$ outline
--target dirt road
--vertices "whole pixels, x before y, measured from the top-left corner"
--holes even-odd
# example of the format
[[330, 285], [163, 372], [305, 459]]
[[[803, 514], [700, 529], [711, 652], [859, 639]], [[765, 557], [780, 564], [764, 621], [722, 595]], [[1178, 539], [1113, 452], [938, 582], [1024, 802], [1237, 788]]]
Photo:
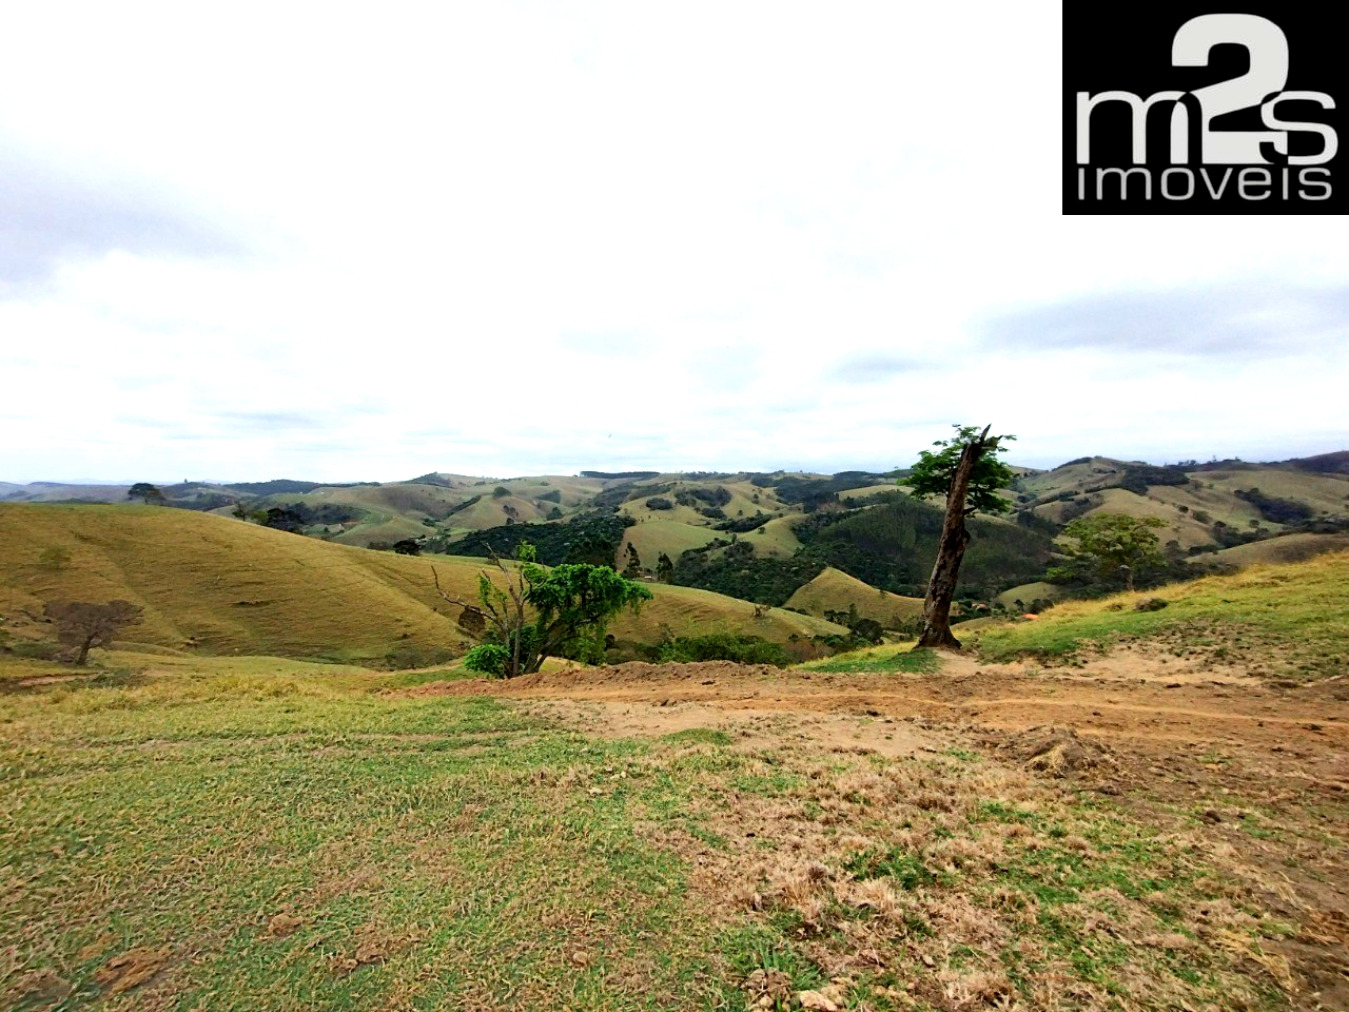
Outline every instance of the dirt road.
[[767, 737], [813, 747], [894, 755], [941, 747], [978, 750], [996, 761], [1024, 764], [1061, 780], [1066, 790], [1102, 793], [1160, 832], [1191, 834], [1230, 873], [1259, 883], [1266, 906], [1298, 927], [1281, 952], [1324, 1008], [1349, 1008], [1349, 780], [1349, 676], [1303, 685], [1259, 679], [1235, 668], [1135, 645], [1072, 667], [1045, 668], [1031, 663], [992, 665], [967, 656], [947, 656], [936, 674], [853, 674], [789, 671], [719, 662], [657, 665], [631, 664], [526, 676], [509, 682], [475, 681], [428, 685], [417, 691], [516, 698], [592, 734], [661, 735], [693, 727], [722, 728], [750, 744]]

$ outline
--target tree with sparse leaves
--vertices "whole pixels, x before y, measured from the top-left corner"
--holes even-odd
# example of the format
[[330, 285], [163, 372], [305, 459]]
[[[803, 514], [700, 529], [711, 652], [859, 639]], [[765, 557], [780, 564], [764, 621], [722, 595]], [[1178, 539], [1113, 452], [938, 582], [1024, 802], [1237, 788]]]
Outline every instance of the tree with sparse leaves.
[[112, 642], [116, 633], [128, 626], [138, 624], [142, 621], [143, 608], [125, 600], [114, 600], [106, 603], [67, 601], [49, 602], [44, 609], [45, 616], [56, 624], [59, 642], [76, 649], [73, 664], [84, 665], [91, 648], [105, 646]]
[[1004, 442], [1014, 440], [1014, 435], [989, 436], [989, 425], [981, 431], [976, 427], [955, 425], [955, 437], [934, 442], [937, 451], [920, 451], [919, 460], [904, 481], [915, 497], [943, 496], [946, 500], [946, 513], [936, 559], [924, 603], [923, 624], [916, 648], [939, 647], [959, 649], [960, 643], [950, 630], [950, 611], [956, 588], [960, 566], [970, 538], [965, 519], [977, 512], [1002, 513], [1010, 509], [1010, 502], [997, 493], [1014, 481], [1014, 474], [996, 455], [1005, 452]]

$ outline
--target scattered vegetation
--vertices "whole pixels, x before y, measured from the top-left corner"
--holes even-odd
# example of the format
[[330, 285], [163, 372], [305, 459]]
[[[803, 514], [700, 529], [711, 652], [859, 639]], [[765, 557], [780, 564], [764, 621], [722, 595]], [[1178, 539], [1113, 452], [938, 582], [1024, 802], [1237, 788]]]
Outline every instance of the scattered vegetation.
[[847, 653], [801, 665], [803, 669], [829, 672], [850, 673], [935, 673], [941, 669], [940, 655], [935, 651], [927, 649], [916, 650], [909, 646], [897, 648], [891, 644]]
[[656, 662], [686, 662], [723, 660], [746, 664], [765, 664], [783, 668], [792, 663], [793, 659], [784, 645], [767, 641], [760, 637], [723, 632], [697, 636], [675, 637], [645, 648], [646, 659]]
[[632, 518], [609, 512], [597, 511], [577, 515], [568, 520], [525, 525], [517, 524], [494, 527], [471, 533], [459, 540], [438, 542], [431, 546], [432, 550], [454, 555], [484, 557], [497, 556], [507, 558], [514, 557], [520, 545], [527, 542], [534, 546], [540, 565], [569, 563], [612, 566], [625, 529], [633, 524]]

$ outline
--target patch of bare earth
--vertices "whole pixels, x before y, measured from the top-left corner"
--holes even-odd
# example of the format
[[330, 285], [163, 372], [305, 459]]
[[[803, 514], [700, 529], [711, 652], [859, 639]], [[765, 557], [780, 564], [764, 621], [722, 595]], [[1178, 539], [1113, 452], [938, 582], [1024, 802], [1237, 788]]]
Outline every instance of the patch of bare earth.
[[[1002, 964], [950, 959], [953, 945], [981, 952], [1007, 945], [1017, 920], [1037, 917], [1009, 895], [1000, 911], [995, 897], [896, 890], [887, 878], [863, 879], [841, 867], [862, 851], [898, 847], [929, 856], [935, 867], [991, 869], [1026, 826], [1015, 820], [971, 843], [957, 831], [984, 798], [1004, 796], [1033, 809], [1096, 796], [1171, 847], [1214, 870], [1231, 895], [1180, 915], [1189, 934], [1157, 930], [1155, 917], [1130, 900], [1083, 905], [1084, 919], [1112, 910], [1098, 930], [1179, 957], [1194, 946], [1227, 953], [1232, 968], [1279, 990], [1291, 1008], [1349, 1009], [1349, 677], [1304, 684], [1270, 681], [1210, 656], [1131, 645], [1068, 667], [982, 664], [970, 656], [948, 656], [938, 674], [834, 674], [708, 663], [575, 669], [512, 680], [445, 683], [414, 690], [519, 698], [590, 734], [663, 735], [698, 727], [725, 731], [738, 751], [770, 754], [810, 785], [801, 795], [759, 796], [738, 792], [725, 810], [705, 813], [708, 830], [733, 843], [726, 852], [685, 839], [669, 841], [692, 855], [711, 894], [733, 894], [748, 908], [794, 910], [821, 966], [851, 979], [878, 959], [892, 969], [897, 951], [924, 969], [931, 1000], [951, 1009], [1008, 1000], [1016, 1007], [1108, 1007], [1107, 998], [1069, 994], [1049, 969], [1036, 974], [1037, 1004], [1018, 1006], [1000, 978]], [[865, 767], [868, 753], [909, 764], [953, 748], [975, 748], [993, 759], [954, 781], [928, 773], [898, 785]], [[855, 830], [879, 809], [909, 814], [908, 825], [889, 817], [870, 833]], [[852, 749], [851, 774], [820, 773], [820, 764]], [[939, 943], [905, 932], [913, 922], [930, 925]], [[865, 921], [831, 918], [829, 910], [868, 910]], [[1247, 919], [1287, 926], [1261, 935]], [[856, 946], [837, 945], [838, 932], [856, 931]], [[1244, 1007], [1239, 987], [1222, 1007]], [[872, 928], [886, 925], [891, 935], [873, 938]]]
[[143, 985], [159, 974], [169, 963], [173, 952], [168, 948], [137, 947], [109, 959], [94, 975], [95, 981], [110, 993], [121, 993]]

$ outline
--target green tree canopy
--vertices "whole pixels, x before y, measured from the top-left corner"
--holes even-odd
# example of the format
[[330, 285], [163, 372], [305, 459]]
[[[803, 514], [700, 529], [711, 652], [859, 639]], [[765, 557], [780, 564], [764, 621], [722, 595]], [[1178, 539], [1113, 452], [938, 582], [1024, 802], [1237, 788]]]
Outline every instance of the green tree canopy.
[[1011, 484], [1014, 477], [1009, 468], [996, 459], [1005, 449], [1001, 443], [1015, 439], [1012, 435], [989, 436], [989, 425], [981, 431], [975, 426], [955, 425], [956, 434], [952, 439], [933, 442], [939, 451], [921, 451], [919, 460], [906, 480], [916, 497], [942, 495], [946, 497], [946, 511], [936, 559], [924, 603], [923, 625], [917, 644], [917, 648], [942, 647], [960, 649], [960, 644], [950, 629], [949, 615], [964, 554], [970, 538], [965, 519], [976, 512], [1002, 513], [1011, 507], [997, 492]]
[[[479, 575], [478, 595], [481, 611], [496, 642], [470, 651], [467, 662], [471, 668], [508, 677], [538, 671], [550, 655], [592, 662], [602, 660], [607, 622], [626, 607], [636, 611], [652, 596], [650, 590], [619, 575], [611, 567], [571, 562], [548, 569], [536, 563], [533, 545], [522, 543], [517, 550], [517, 566], [511, 567], [495, 556], [493, 561], [504, 578], [502, 587], [485, 572]], [[479, 610], [479, 606], [456, 599], [441, 589], [442, 598], [467, 610]]]
[[1131, 591], [1136, 580], [1161, 570], [1165, 564], [1154, 529], [1165, 527], [1165, 521], [1155, 517], [1137, 517], [1120, 514], [1101, 513], [1073, 520], [1064, 528], [1063, 535], [1072, 541], [1063, 549], [1067, 561], [1050, 569], [1047, 576], [1053, 581], [1091, 583], [1102, 586], [1124, 586]]
[[531, 587], [526, 599], [538, 611], [534, 627], [536, 633], [538, 660], [532, 671], [548, 656], [562, 656], [591, 661], [602, 660], [606, 625], [609, 619], [626, 608], [637, 609], [653, 596], [647, 588], [623, 577], [610, 568], [585, 564], [564, 564], [554, 568]]
[[128, 499], [140, 499], [147, 504], [152, 503], [163, 504], [166, 500], [161, 490], [153, 484], [144, 482], [139, 482], [132, 485], [128, 491]]
[[[955, 425], [956, 434], [952, 439], [933, 442], [938, 451], [924, 450], [919, 452], [919, 460], [900, 484], [908, 486], [915, 498], [949, 495], [963, 449], [981, 436], [978, 427]], [[976, 512], [999, 514], [1009, 510], [1012, 504], [997, 492], [1011, 485], [1015, 477], [1010, 468], [997, 458], [998, 454], [1007, 452], [1003, 442], [1017, 439], [1014, 435], [984, 437], [981, 452], [974, 465], [965, 499], [964, 514], [968, 516]]]

